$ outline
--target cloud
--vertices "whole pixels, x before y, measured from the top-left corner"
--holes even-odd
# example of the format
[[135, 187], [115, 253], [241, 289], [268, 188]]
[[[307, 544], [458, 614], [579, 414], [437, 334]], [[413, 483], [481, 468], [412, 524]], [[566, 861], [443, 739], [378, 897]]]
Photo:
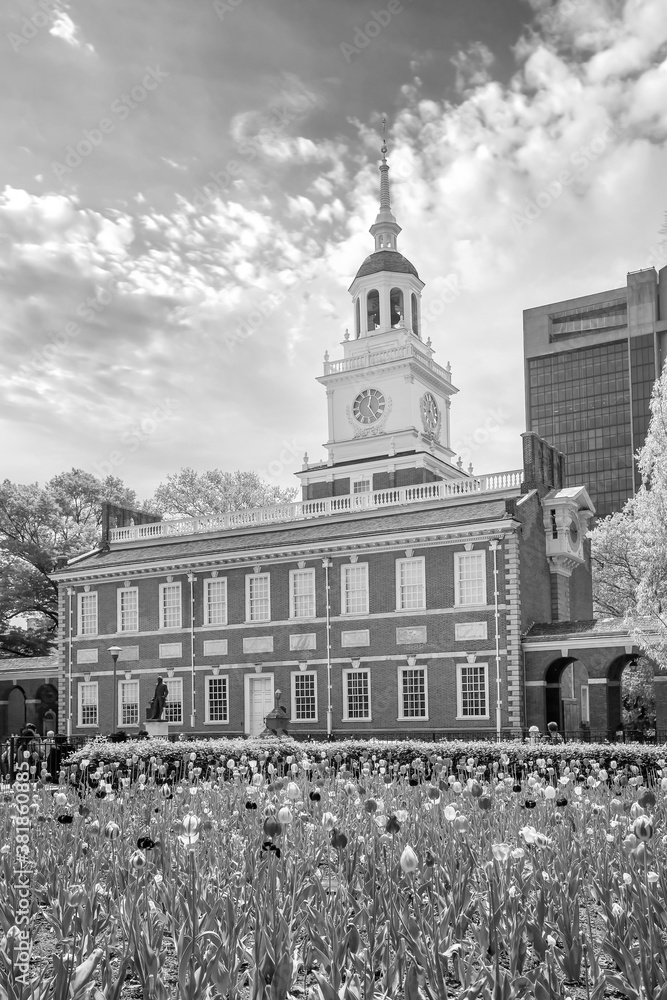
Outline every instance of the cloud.
[[83, 49], [94, 54], [95, 50], [92, 44], [83, 42], [79, 35], [79, 29], [66, 11], [62, 10], [55, 14], [48, 33], [54, 37], [59, 38], [67, 44], [78, 49]]

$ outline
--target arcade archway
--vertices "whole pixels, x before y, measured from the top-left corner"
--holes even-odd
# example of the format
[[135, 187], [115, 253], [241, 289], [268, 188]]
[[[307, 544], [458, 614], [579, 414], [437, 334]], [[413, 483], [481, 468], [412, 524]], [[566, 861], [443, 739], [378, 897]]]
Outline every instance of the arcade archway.
[[561, 656], [554, 660], [547, 669], [545, 676], [545, 705], [546, 723], [555, 722], [560, 732], [567, 735], [571, 738], [581, 733], [583, 727], [587, 726], [590, 721], [588, 670], [582, 662], [574, 657]]
[[7, 697], [7, 736], [16, 735], [20, 733], [26, 722], [26, 700], [25, 693], [20, 686], [13, 686], [10, 690]]

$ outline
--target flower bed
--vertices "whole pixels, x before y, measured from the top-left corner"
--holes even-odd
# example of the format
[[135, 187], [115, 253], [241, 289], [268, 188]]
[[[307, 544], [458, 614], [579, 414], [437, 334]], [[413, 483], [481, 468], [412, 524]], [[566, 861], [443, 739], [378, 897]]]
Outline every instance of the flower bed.
[[[663, 996], [667, 973], [662, 937], [667, 933], [667, 766], [653, 748], [579, 745], [533, 748], [523, 744], [341, 744], [327, 746], [251, 741], [172, 744], [154, 741], [118, 746], [93, 743], [63, 770], [59, 787], [33, 776], [27, 759], [15, 785], [6, 787], [0, 818], [0, 996], [79, 1000], [190, 1000], [246, 997], [279, 1000], [310, 994], [316, 1000], [487, 998], [561, 998], [566, 989], [599, 1000], [609, 988], [631, 998]], [[37, 946], [29, 963], [28, 935]]]

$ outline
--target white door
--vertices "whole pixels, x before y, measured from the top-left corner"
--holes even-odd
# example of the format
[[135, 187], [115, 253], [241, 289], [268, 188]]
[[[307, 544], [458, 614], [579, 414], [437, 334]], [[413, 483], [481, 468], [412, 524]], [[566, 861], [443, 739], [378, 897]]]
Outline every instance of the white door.
[[265, 718], [274, 707], [273, 688], [273, 676], [261, 676], [249, 677], [249, 736], [259, 735], [265, 729]]

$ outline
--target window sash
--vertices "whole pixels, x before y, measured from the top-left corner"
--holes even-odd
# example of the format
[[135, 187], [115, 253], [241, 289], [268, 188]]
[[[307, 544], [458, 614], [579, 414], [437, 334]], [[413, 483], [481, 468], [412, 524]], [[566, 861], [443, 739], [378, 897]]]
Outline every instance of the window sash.
[[580, 689], [581, 715], [581, 722], [589, 724], [590, 720], [589, 685], [582, 685]]
[[458, 664], [458, 718], [489, 718], [488, 671], [488, 664]]
[[98, 682], [79, 682], [78, 689], [79, 716], [78, 723], [79, 726], [94, 726], [98, 725]]
[[344, 687], [345, 721], [363, 720], [368, 721], [371, 717], [370, 694], [370, 671], [366, 669], [353, 669], [345, 672]]
[[96, 635], [98, 632], [98, 596], [97, 592], [79, 594], [78, 619], [78, 635]]
[[314, 618], [316, 613], [315, 602], [315, 572], [314, 568], [290, 571], [290, 618]]
[[123, 680], [119, 682], [119, 696], [118, 700], [119, 714], [118, 725], [123, 726], [133, 726], [139, 724], [139, 680]]
[[410, 667], [401, 669], [400, 687], [401, 705], [400, 717], [405, 719], [414, 718], [428, 718], [426, 667]]
[[209, 626], [214, 625], [227, 625], [227, 582], [226, 578], [219, 579], [214, 578], [204, 581], [204, 624]]
[[178, 628], [182, 628], [182, 613], [181, 582], [175, 583], [160, 584], [160, 628], [165, 629]]
[[423, 557], [397, 560], [397, 610], [421, 610], [426, 607], [425, 596], [425, 561]]
[[139, 627], [138, 602], [138, 588], [122, 588], [118, 590], [118, 632], [137, 632]]
[[250, 622], [270, 620], [270, 579], [269, 574], [253, 574], [246, 577], [247, 585], [246, 600], [247, 604], [246, 611], [246, 619]]
[[168, 695], [164, 705], [163, 716], [163, 721], [170, 723], [178, 724], [183, 722], [183, 683], [182, 678], [169, 678], [166, 682], [168, 690]]
[[477, 606], [486, 604], [486, 553], [482, 550], [455, 554], [456, 568], [456, 606]]
[[342, 591], [342, 614], [346, 615], [359, 614], [368, 614], [369, 593], [368, 588], [368, 563], [345, 565], [341, 567], [342, 577], [341, 583]]
[[317, 676], [315, 672], [300, 672], [292, 672], [292, 721], [302, 722], [318, 720], [317, 709]]
[[225, 724], [229, 722], [229, 689], [227, 676], [208, 676], [206, 680], [206, 698], [205, 719], [206, 723], [216, 723]]

